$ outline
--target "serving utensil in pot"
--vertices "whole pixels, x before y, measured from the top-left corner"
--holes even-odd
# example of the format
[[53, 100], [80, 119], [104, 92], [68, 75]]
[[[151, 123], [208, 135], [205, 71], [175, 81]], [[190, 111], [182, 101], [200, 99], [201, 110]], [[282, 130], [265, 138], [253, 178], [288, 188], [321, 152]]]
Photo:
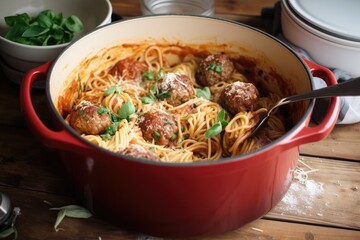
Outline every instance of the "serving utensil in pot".
[[347, 81], [334, 85], [314, 90], [310, 92], [303, 93], [291, 96], [285, 97], [279, 100], [273, 107], [269, 109], [263, 117], [258, 123], [256, 127], [250, 135], [250, 137], [255, 135], [259, 130], [263, 128], [270, 117], [274, 110], [283, 105], [299, 101], [318, 98], [323, 98], [337, 96], [356, 96], [360, 95], [360, 76]]

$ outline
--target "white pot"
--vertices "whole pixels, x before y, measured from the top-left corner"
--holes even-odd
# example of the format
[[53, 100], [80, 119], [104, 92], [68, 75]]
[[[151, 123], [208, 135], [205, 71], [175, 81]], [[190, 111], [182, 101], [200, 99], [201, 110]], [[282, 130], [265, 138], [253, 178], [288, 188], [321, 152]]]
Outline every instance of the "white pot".
[[[338, 68], [346, 71], [355, 76], [360, 76], [360, 38], [360, 32], [357, 32], [358, 27], [354, 26], [354, 32], [351, 32], [351, 26], [347, 29], [342, 29], [338, 26], [331, 25], [327, 25], [326, 19], [318, 20], [327, 14], [318, 8], [311, 12], [307, 9], [305, 4], [314, 4], [314, 2], [307, 1], [303, 2], [287, 0], [282, 0], [281, 5], [281, 21], [282, 31], [285, 37], [293, 44], [305, 50], [311, 57], [314, 61], [329, 68]], [[345, 14], [341, 7], [342, 1], [337, 1], [339, 14]], [[345, 26], [349, 20], [343, 16], [343, 21], [338, 21]], [[334, 1], [329, 1], [333, 6], [328, 8], [335, 11]], [[342, 17], [329, 15], [328, 18], [331, 18]], [[319, 19], [313, 17], [319, 14]]]

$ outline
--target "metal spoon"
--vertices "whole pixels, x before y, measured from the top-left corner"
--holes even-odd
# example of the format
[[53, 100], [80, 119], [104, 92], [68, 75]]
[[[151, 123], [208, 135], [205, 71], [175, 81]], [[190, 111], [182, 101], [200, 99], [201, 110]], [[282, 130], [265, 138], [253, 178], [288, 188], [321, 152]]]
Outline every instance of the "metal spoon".
[[360, 95], [360, 77], [359, 77], [334, 85], [314, 90], [310, 92], [304, 93], [286, 97], [279, 100], [271, 109], [267, 111], [267, 113], [264, 118], [260, 121], [256, 127], [252, 132], [249, 137], [254, 136], [261, 128], [265, 126], [265, 124], [274, 110], [278, 107], [286, 104], [295, 102], [303, 100], [318, 98], [323, 98], [337, 96], [356, 96]]

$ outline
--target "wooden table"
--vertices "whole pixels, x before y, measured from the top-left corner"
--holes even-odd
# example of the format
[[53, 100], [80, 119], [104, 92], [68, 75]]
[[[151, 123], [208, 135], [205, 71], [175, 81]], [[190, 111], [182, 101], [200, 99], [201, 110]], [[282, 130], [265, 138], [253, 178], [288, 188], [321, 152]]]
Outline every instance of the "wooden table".
[[[336, 126], [328, 138], [320, 142], [301, 146], [301, 154], [298, 168], [306, 171], [310, 168], [316, 170], [308, 174], [308, 178], [305, 184], [295, 178], [287, 194], [280, 203], [265, 216], [239, 229], [222, 235], [207, 237], [200, 239], [304, 239], [308, 240], [317, 239], [335, 240], [342, 239], [360, 239], [360, 124]], [[54, 206], [61, 206], [78, 203], [66, 182], [58, 156], [56, 151], [45, 147], [35, 139], [26, 126], [20, 110], [19, 97], [19, 86], [6, 79], [2, 71], [0, 73], [0, 191], [6, 193], [11, 199], [15, 206], [20, 207], [22, 214], [17, 218], [16, 226], [19, 235], [18, 239], [155, 239], [121, 229], [95, 217], [84, 219], [65, 218], [61, 224], [62, 231], [55, 232], [53, 227], [56, 219], [56, 212], [49, 210], [49, 202]], [[246, 0], [224, 1], [216, 0], [216, 15], [235, 20], [264, 29], [267, 23], [260, 17], [261, 9], [266, 6], [272, 7], [276, 0]], [[130, 0], [112, 0], [114, 12], [125, 18], [130, 18], [141, 14], [138, 1]], [[33, 102], [39, 114], [46, 123], [49, 119], [45, 101], [45, 93], [41, 90], [35, 90], [33, 94]]]

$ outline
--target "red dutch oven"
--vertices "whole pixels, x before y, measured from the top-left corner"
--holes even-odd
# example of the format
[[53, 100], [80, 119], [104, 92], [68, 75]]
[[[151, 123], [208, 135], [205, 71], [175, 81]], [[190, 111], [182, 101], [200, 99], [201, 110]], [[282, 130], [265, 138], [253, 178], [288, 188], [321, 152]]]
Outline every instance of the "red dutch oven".
[[[328, 69], [303, 60], [281, 42], [261, 31], [232, 21], [207, 17], [175, 15], [163, 15], [137, 18], [107, 25], [92, 32], [70, 45], [53, 63], [46, 64], [30, 71], [24, 79], [21, 88], [21, 104], [27, 123], [34, 134], [41, 142], [49, 147], [58, 149], [63, 163], [85, 206], [95, 214], [128, 229], [134, 230], [151, 236], [172, 237], [184, 237], [216, 234], [232, 230], [263, 216], [282, 199], [290, 186], [299, 155], [299, 145], [320, 140], [326, 137], [335, 125], [339, 111], [339, 97], [331, 98], [328, 110], [322, 122], [314, 126], [309, 126], [315, 101], [310, 101], [289, 114], [294, 120], [293, 127], [282, 137], [264, 147], [249, 154], [223, 159], [213, 162], [178, 164], [147, 161], [117, 154], [101, 148], [85, 140], [70, 127], [65, 122], [57, 112], [56, 101], [64, 86], [64, 79], [82, 60], [116, 44], [141, 41], [145, 39], [175, 41], [186, 43], [205, 43], [209, 42], [224, 43], [233, 48], [237, 45], [240, 54], [261, 59], [262, 68], [275, 70], [277, 74], [285, 77], [293, 87], [295, 94], [312, 90], [311, 76], [322, 77], [328, 85], [336, 84], [336, 80]], [[48, 104], [56, 126], [52, 130], [42, 122], [35, 111], [31, 99], [31, 86], [45, 75], [47, 76], [46, 91]], [[278, 91], [282, 91], [281, 87], [273, 86]]]

